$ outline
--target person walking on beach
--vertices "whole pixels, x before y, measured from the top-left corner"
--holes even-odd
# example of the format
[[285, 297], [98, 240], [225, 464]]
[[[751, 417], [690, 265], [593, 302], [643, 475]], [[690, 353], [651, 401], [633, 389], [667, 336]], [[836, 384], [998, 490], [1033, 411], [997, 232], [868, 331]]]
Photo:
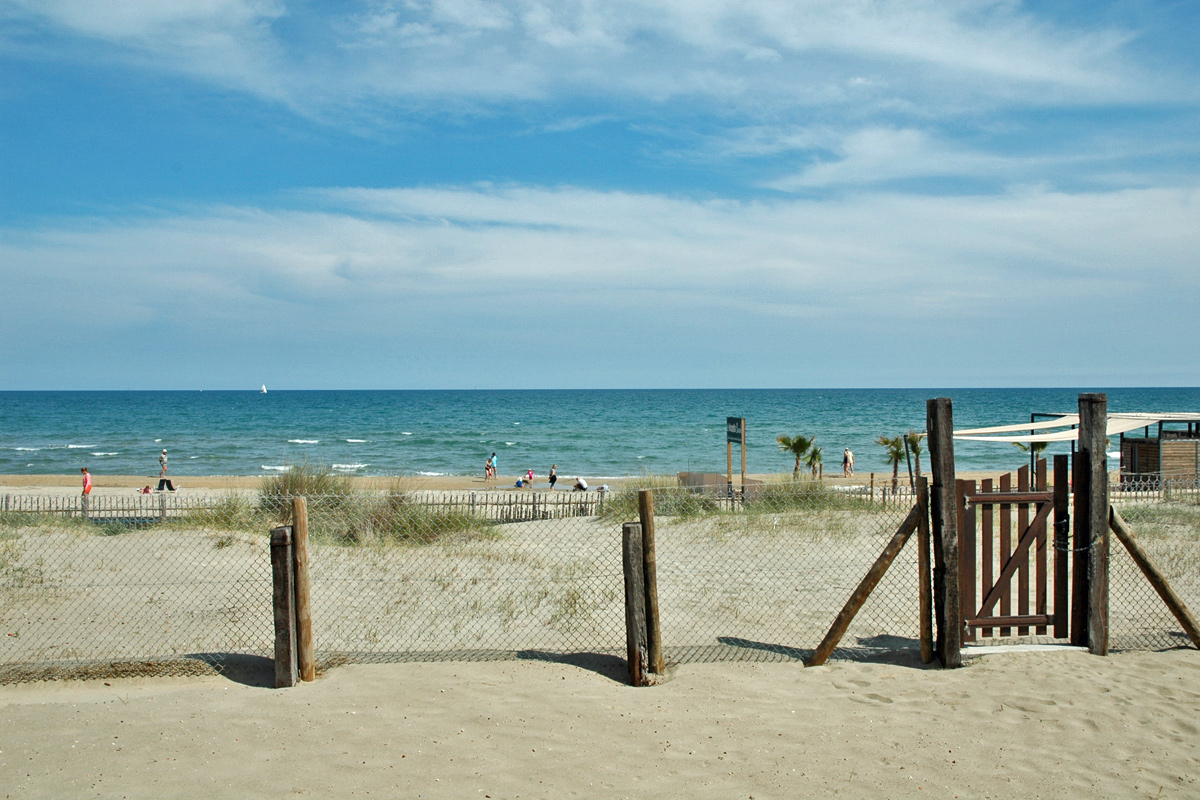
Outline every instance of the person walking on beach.
[[854, 457], [852, 452], [849, 448], [845, 448], [843, 456], [843, 470], [845, 478], [854, 475]]
[[494, 479], [497, 476], [498, 472], [498, 459], [497, 455], [494, 451], [491, 456], [492, 470], [492, 475]]
[[485, 483], [487, 483], [491, 478], [493, 474], [493, 460], [490, 458], [488, 458], [485, 464]]
[[91, 494], [93, 486], [93, 479], [87, 467], [83, 467], [81, 470], [82, 476], [82, 495], [87, 496]]
[[557, 472], [556, 474], [557, 465], [553, 464], [551, 469], [549, 473], [548, 480], [551, 490], [555, 490], [555, 485], [557, 481]]
[[163, 449], [159, 457], [160, 471], [158, 487], [158, 491], [175, 491], [172, 481], [167, 477], [168, 467], [168, 461], [167, 450]]

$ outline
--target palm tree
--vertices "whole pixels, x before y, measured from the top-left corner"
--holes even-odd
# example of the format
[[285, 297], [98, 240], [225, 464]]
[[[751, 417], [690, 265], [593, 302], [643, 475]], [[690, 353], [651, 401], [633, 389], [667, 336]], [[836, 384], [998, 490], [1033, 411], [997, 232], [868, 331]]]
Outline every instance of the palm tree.
[[[926, 435], [911, 429], [903, 436], [909, 453], [910, 451], [915, 461], [915, 476], [918, 480], [922, 474], [920, 457], [922, 452], [921, 441]], [[915, 490], [915, 483], [913, 482], [912, 467], [910, 463], [910, 482]]]
[[922, 452], [921, 441], [926, 435], [910, 429], [905, 435], [909, 448], [913, 455], [916, 463], [915, 471], [917, 478], [921, 477], [922, 473], [920, 457]]
[[794, 477], [799, 475], [800, 470], [801, 460], [808, 452], [815, 441], [815, 437], [807, 437], [800, 435], [793, 437], [782, 435], [776, 438], [780, 449], [795, 456], [795, 464], [793, 474]]
[[898, 491], [898, 472], [899, 464], [905, 460], [905, 438], [901, 436], [890, 437], [880, 436], [874, 441], [885, 449], [885, 458], [893, 468], [892, 485], [893, 492]]
[[813, 477], [817, 476], [819, 468], [822, 462], [822, 448], [817, 446], [812, 446], [808, 452], [805, 460], [806, 464], [810, 467]]
[[1041, 455], [1047, 448], [1049, 443], [1044, 441], [1038, 442], [1030, 442], [1028, 445], [1019, 441], [1011, 443], [1022, 451], [1031, 453], [1031, 461], [1034, 469], [1036, 469], [1036, 464]]

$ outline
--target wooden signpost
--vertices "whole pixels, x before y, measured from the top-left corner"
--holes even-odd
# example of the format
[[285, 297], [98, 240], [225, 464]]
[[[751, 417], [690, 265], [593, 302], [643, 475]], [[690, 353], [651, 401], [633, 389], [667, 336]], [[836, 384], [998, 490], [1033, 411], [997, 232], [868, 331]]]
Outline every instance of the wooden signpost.
[[746, 429], [745, 418], [727, 417], [727, 458], [728, 486], [729, 494], [733, 496], [733, 484], [732, 480], [733, 468], [732, 448], [735, 443], [739, 444], [741, 452], [741, 486], [745, 488], [746, 474]]

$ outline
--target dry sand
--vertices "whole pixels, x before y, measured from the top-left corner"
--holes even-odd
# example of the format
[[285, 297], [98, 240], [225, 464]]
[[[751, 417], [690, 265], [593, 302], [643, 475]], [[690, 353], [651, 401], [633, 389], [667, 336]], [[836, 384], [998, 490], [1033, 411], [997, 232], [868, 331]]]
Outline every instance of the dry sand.
[[797, 797], [1118, 798], [1198, 797], [1200, 653], [1184, 650], [1097, 657], [1076, 651], [989, 655], [953, 672], [898, 664], [849, 663], [806, 669], [794, 664], [705, 664], [681, 666], [666, 685], [638, 690], [626, 685], [616, 658], [577, 665], [535, 662], [451, 663], [346, 666], [295, 689], [268, 689], [265, 664], [234, 679], [220, 677], [140, 679], [0, 686], [0, 797], [247, 797], [564, 798], [793, 798]]

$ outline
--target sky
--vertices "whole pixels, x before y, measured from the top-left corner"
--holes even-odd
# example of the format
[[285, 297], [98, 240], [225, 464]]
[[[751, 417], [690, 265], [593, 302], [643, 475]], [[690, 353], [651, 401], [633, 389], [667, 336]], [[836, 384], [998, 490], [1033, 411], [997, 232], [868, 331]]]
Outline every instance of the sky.
[[1079, 2], [823, 0], [358, 0], [0, 0], [0, 389], [517, 388], [1200, 386], [1200, 6], [1193, 2]]

